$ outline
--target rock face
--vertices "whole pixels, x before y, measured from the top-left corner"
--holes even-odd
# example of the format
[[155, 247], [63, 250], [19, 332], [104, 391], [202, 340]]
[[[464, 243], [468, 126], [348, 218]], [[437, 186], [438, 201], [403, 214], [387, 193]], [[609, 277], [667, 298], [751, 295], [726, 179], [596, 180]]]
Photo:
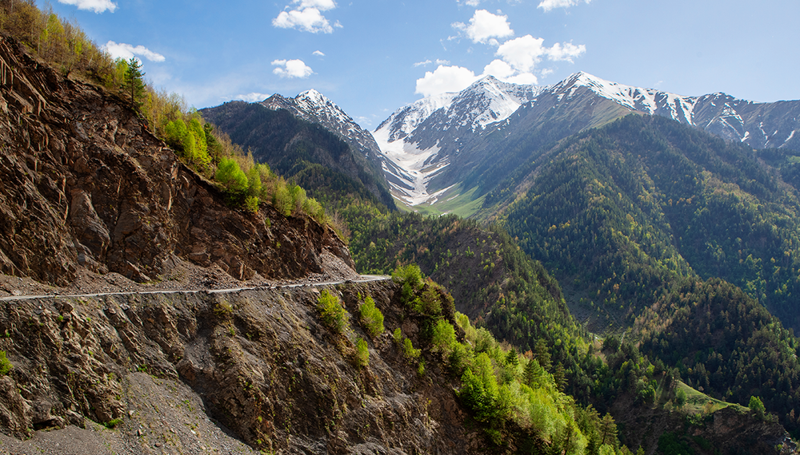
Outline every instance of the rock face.
[[[386, 333], [373, 340], [361, 330], [355, 317], [351, 317], [352, 334], [336, 334], [323, 325], [315, 307], [321, 289], [311, 287], [210, 294], [203, 292], [156, 295], [125, 295], [80, 299], [63, 298], [21, 302], [0, 307], [0, 350], [5, 350], [14, 367], [9, 376], [0, 376], [0, 427], [17, 436], [30, 435], [33, 428], [92, 427], [87, 418], [103, 424], [121, 418], [116, 439], [132, 453], [174, 453], [206, 447], [205, 454], [232, 442], [210, 438], [210, 432], [225, 428], [254, 448], [286, 453], [482, 453], [482, 438], [464, 429], [465, 414], [457, 403], [452, 383], [429, 352], [425, 375], [418, 375], [389, 332], [399, 326], [420, 347], [418, 320], [403, 314], [397, 285], [389, 281], [366, 284], [346, 284], [328, 290], [341, 297], [350, 315], [358, 315], [358, 304], [370, 294], [385, 316]], [[364, 368], [354, 366], [355, 336], [369, 340], [369, 365]], [[187, 431], [183, 421], [202, 422], [204, 433]], [[156, 399], [164, 389], [173, 390]]]
[[[28, 277], [59, 286], [73, 281], [80, 266], [98, 273], [115, 272], [140, 282], [157, 279], [177, 258], [205, 267], [215, 265], [236, 279], [265, 278], [300, 278], [312, 273], [326, 273], [326, 263], [334, 262], [354, 268], [347, 250], [332, 230], [306, 218], [285, 218], [265, 206], [262, 211], [272, 221], [267, 229], [264, 217], [230, 209], [215, 186], [180, 163], [175, 154], [147, 130], [147, 126], [123, 100], [94, 86], [70, 80], [27, 56], [11, 39], [2, 39], [0, 49], [0, 273]], [[326, 257], [339, 259], [325, 262]]]

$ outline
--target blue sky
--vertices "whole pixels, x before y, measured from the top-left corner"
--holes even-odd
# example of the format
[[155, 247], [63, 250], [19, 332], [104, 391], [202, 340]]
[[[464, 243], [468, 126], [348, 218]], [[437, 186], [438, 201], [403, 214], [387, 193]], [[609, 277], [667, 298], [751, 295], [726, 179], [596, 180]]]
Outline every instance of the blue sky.
[[373, 129], [395, 109], [440, 90], [459, 90], [485, 73], [510, 81], [544, 84], [556, 83], [575, 71], [585, 71], [606, 80], [688, 95], [722, 92], [753, 101], [800, 99], [800, 26], [800, 2], [793, 0], [755, 2], [734, 0], [350, 0], [250, 0], [225, 2], [205, 0], [55, 0], [49, 5], [63, 18], [76, 20], [92, 39], [116, 55], [140, 57], [149, 81], [156, 87], [183, 95], [189, 104], [198, 108], [215, 106], [232, 99], [260, 100], [274, 93], [292, 97], [312, 87], [326, 95], [367, 128]]

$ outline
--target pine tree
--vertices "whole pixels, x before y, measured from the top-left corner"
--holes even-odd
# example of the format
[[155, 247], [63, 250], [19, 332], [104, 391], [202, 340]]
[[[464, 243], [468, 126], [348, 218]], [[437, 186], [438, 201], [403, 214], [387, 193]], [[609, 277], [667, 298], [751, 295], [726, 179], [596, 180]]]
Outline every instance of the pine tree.
[[127, 63], [127, 68], [124, 74], [123, 83], [123, 89], [130, 97], [131, 105], [138, 109], [142, 104], [141, 99], [143, 98], [145, 86], [143, 79], [145, 73], [141, 71], [141, 63], [136, 58], [132, 57]]

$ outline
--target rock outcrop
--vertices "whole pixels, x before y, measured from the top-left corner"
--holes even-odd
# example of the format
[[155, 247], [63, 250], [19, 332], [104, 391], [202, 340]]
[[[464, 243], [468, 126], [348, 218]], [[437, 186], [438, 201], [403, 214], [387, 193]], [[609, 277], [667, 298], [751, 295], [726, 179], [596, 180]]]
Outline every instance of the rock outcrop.
[[157, 279], [179, 259], [204, 267], [216, 266], [239, 281], [259, 277], [270, 279], [301, 278], [312, 274], [355, 275], [350, 254], [332, 229], [305, 217], [285, 218], [267, 206], [257, 215], [230, 209], [216, 186], [183, 165], [169, 148], [149, 131], [147, 125], [124, 100], [96, 86], [69, 79], [30, 57], [11, 38], [0, 39], [0, 272], [61, 286], [72, 283], [81, 267], [99, 273], [116, 272], [141, 283]]
[[[390, 281], [365, 284], [353, 283], [327, 289], [340, 296], [350, 315], [357, 315], [358, 304], [369, 294], [384, 313], [387, 332], [372, 340], [352, 317], [350, 333], [337, 334], [323, 325], [315, 307], [321, 288], [309, 287], [218, 293], [195, 292], [158, 295], [132, 295], [77, 299], [64, 298], [22, 302], [0, 307], [0, 350], [6, 351], [14, 367], [9, 376], [0, 376], [0, 427], [18, 436], [27, 436], [34, 429], [67, 427], [66, 434], [95, 423], [118, 423], [113, 439], [129, 453], [210, 453], [233, 441], [210, 437], [225, 429], [254, 448], [284, 453], [482, 453], [483, 438], [464, 429], [467, 416], [456, 401], [453, 381], [428, 352], [427, 371], [421, 376], [392, 338], [391, 329], [401, 326], [417, 346], [422, 346], [417, 320], [404, 314], [397, 286]], [[356, 335], [369, 340], [369, 366], [356, 367], [354, 342]], [[186, 422], [202, 422], [203, 433], [187, 431]]]

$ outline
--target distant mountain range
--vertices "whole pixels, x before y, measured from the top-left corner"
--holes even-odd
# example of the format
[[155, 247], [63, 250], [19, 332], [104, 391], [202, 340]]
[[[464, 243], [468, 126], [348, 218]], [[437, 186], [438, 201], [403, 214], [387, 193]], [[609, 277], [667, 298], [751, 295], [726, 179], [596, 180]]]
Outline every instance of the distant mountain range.
[[[494, 188], [492, 176], [505, 174], [527, 158], [532, 149], [562, 139], [587, 128], [599, 126], [631, 113], [661, 116], [708, 131], [727, 140], [744, 142], [754, 148], [800, 148], [800, 101], [783, 101], [772, 103], [757, 103], [737, 99], [722, 93], [694, 97], [682, 96], [662, 91], [628, 86], [608, 81], [580, 72], [552, 86], [529, 86], [504, 83], [491, 76], [485, 77], [459, 93], [449, 93], [423, 99], [397, 110], [373, 133], [386, 159], [383, 168], [395, 197], [408, 206], [431, 206], [448, 208], [447, 202], [458, 198], [465, 205]], [[525, 151], [515, 151], [522, 136], [528, 144]], [[462, 214], [474, 213], [474, 208]], [[462, 196], [471, 191], [469, 198]]]

